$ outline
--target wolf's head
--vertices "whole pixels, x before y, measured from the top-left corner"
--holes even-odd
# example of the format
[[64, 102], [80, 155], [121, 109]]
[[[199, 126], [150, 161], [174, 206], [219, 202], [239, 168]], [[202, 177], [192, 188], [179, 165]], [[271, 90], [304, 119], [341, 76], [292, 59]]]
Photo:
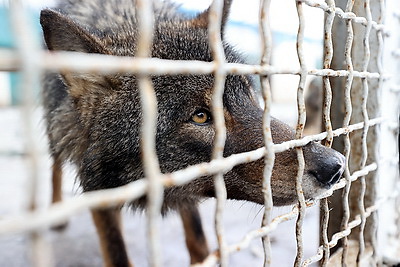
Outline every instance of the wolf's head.
[[[105, 75], [96, 73], [74, 73], [65, 71], [60, 74], [68, 92], [67, 101], [79, 118], [79, 126], [82, 130], [82, 136], [76, 137], [80, 147], [75, 150], [84, 150], [77, 164], [84, 189], [89, 190], [119, 186], [142, 177], [141, 154], [139, 147], [139, 128], [142, 117], [137, 82], [134, 74]], [[213, 75], [171, 75], [151, 76], [158, 101], [158, 124], [156, 138], [157, 154], [163, 172], [170, 172], [210, 160], [215, 131], [211, 109], [211, 101], [213, 86]], [[43, 10], [41, 14], [41, 21], [48, 50], [56, 51], [71, 51], [135, 57], [137, 35], [135, 11], [132, 1], [131, 6], [125, 5], [112, 9], [97, 7], [90, 10], [89, 14], [64, 11]], [[262, 111], [255, 95], [253, 79], [246, 75], [227, 75], [223, 99], [227, 136], [224, 156], [256, 149], [263, 146]], [[186, 18], [164, 8], [156, 7], [156, 17], [152, 50], [152, 56], [164, 59], [212, 61], [207, 32], [208, 20], [208, 10], [194, 18]], [[306, 164], [303, 180], [303, 190], [306, 198], [312, 198], [323, 192], [340, 178], [344, 167], [344, 159], [341, 154], [315, 143], [309, 143], [303, 150]], [[237, 166], [224, 175], [229, 198], [263, 203], [262, 188], [263, 159], [250, 163]], [[294, 149], [277, 154], [272, 176], [272, 191], [275, 205], [286, 205], [296, 201], [295, 181], [298, 166], [296, 153]], [[201, 177], [185, 186], [168, 189], [165, 194], [165, 200], [168, 205], [178, 204], [183, 200], [195, 200], [205, 196], [214, 196], [214, 189], [211, 177]], [[294, 130], [274, 118], [271, 124], [274, 144], [294, 139]], [[230, 46], [224, 42], [225, 53], [228, 62], [244, 62], [243, 58]], [[223, 26], [226, 20], [229, 8], [225, 8]]]

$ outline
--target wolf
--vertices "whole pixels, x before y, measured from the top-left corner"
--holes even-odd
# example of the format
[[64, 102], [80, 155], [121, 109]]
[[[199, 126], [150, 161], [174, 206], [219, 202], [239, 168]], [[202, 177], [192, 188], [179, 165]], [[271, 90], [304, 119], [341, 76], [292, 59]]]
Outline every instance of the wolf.
[[[62, 164], [69, 161], [76, 166], [78, 179], [84, 192], [117, 187], [144, 177], [139, 134], [142, 116], [137, 77], [130, 73], [108, 74], [63, 71], [46, 73], [43, 83], [43, 101], [50, 150], [53, 161], [53, 201], [61, 201], [60, 184], [62, 173]], [[193, 74], [189, 75], [155, 75], [151, 76], [158, 103], [156, 149], [162, 173], [170, 173], [198, 163], [210, 161], [215, 131], [211, 109], [211, 100], [214, 80], [213, 75]], [[42, 10], [40, 18], [45, 44], [50, 51], [65, 51], [135, 57], [138, 37], [137, 21], [134, 0], [64, 0], [55, 8]], [[208, 35], [208, 9], [194, 17], [180, 14], [176, 5], [166, 2], [154, 2], [154, 37], [151, 49], [151, 56], [159, 59], [213, 61]], [[250, 75], [227, 75], [223, 95], [224, 113], [226, 124], [226, 143], [223, 153], [224, 157], [234, 154], [253, 150], [264, 146], [262, 121], [263, 111], [257, 99], [254, 78]], [[165, 189], [163, 211], [179, 210], [182, 218], [192, 263], [201, 261], [209, 254], [197, 207], [202, 199], [216, 196], [212, 177], [202, 177], [183, 185]], [[305, 198], [310, 199], [320, 195], [338, 181], [344, 170], [344, 158], [340, 153], [311, 141], [303, 148], [305, 167], [302, 183]], [[126, 251], [119, 221], [119, 208], [92, 209], [92, 216], [98, 232], [105, 266], [131, 266]], [[224, 175], [228, 198], [263, 204], [262, 182], [264, 163], [261, 159], [254, 162], [238, 165]], [[297, 202], [295, 183], [298, 167], [296, 150], [291, 149], [285, 152], [277, 153], [271, 179], [274, 206], [288, 205]], [[271, 124], [273, 143], [281, 143], [295, 138], [294, 129], [273, 117]], [[224, 40], [223, 45], [227, 62], [236, 63], [245, 63], [245, 58]], [[142, 209], [146, 204], [146, 196], [130, 203], [131, 208]], [[226, 22], [232, 1], [226, 0], [223, 12], [222, 30]]]

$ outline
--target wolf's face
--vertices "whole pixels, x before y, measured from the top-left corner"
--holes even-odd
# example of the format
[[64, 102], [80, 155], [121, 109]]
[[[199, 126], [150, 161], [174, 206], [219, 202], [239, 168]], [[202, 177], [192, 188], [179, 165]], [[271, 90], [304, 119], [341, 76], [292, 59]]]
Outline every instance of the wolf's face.
[[[82, 131], [82, 136], [77, 137], [77, 151], [81, 151], [78, 164], [83, 188], [89, 190], [119, 186], [142, 177], [139, 131], [142, 118], [139, 94], [135, 76], [130, 74], [106, 75], [63, 72], [62, 79], [68, 92], [66, 100], [78, 117], [78, 126]], [[158, 102], [158, 121], [156, 137], [157, 152], [162, 172], [172, 172], [198, 163], [210, 161], [215, 129], [211, 112], [211, 102], [213, 86], [213, 75], [194, 75], [173, 75], [151, 76]], [[121, 28], [119, 33], [109, 29], [99, 33], [82, 26], [67, 16], [50, 10], [43, 10], [41, 16], [41, 21], [47, 46], [51, 50], [61, 50], [116, 55], [135, 56], [137, 33], [133, 22]], [[224, 154], [226, 156], [259, 148], [264, 145], [262, 126], [262, 112], [255, 95], [252, 77], [244, 75], [227, 75], [223, 98], [227, 137]], [[152, 56], [165, 59], [212, 61], [207, 34], [206, 22], [202, 21], [207, 16], [200, 16], [194, 19], [158, 20], [155, 25]], [[311, 198], [320, 194], [339, 179], [344, 170], [344, 157], [333, 150], [313, 142], [303, 148], [306, 164], [303, 180], [303, 190], [306, 198]], [[248, 200], [258, 203], [263, 203], [262, 189], [263, 159], [254, 162], [237, 166], [225, 175], [228, 197], [234, 199]], [[272, 178], [272, 190], [275, 205], [286, 205], [296, 201], [295, 182], [298, 167], [295, 149], [276, 154]], [[184, 199], [193, 200], [206, 196], [214, 196], [212, 177], [202, 177], [182, 187], [167, 189], [164, 200], [172, 206]], [[294, 130], [274, 118], [271, 125], [274, 144], [294, 139]], [[227, 62], [244, 62], [241, 56], [228, 45], [224, 44]]]

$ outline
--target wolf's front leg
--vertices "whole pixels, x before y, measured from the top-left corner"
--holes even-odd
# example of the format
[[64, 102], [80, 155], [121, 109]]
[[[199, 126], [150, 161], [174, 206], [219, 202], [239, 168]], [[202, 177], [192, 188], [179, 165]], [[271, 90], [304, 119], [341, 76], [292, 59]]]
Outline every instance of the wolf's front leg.
[[[52, 204], [54, 204], [62, 201], [62, 162], [59, 156], [53, 155], [52, 156], [53, 160], [52, 173]], [[67, 219], [65, 222], [55, 225], [51, 227], [53, 230], [60, 231], [64, 230], [68, 224], [68, 223]]]
[[190, 255], [191, 264], [203, 262], [202, 261], [208, 256], [209, 252], [207, 242], [202, 226], [201, 219], [197, 206], [187, 206], [189, 207], [184, 207], [180, 209], [180, 213], [184, 228], [186, 240], [186, 244]]
[[130, 267], [134, 266], [130, 264], [126, 250], [121, 230], [121, 216], [119, 208], [109, 208], [105, 209], [97, 209], [91, 211], [94, 222], [99, 236], [101, 249], [103, 256], [104, 263], [106, 267]]

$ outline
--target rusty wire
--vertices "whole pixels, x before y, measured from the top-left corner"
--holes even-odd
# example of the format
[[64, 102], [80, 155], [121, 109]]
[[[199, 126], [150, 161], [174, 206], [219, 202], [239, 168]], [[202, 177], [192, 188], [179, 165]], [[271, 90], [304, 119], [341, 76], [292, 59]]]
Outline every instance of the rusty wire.
[[[347, 35], [345, 49], [345, 56], [346, 66], [349, 71], [349, 76], [347, 76], [345, 84], [344, 100], [345, 102], [345, 115], [343, 121], [343, 127], [347, 127], [350, 123], [351, 116], [352, 112], [351, 95], [351, 89], [353, 81], [353, 77], [352, 73], [354, 69], [351, 54], [353, 42], [353, 28], [351, 20], [347, 18], [346, 23]], [[341, 225], [341, 230], [343, 231], [348, 228], [348, 223], [350, 218], [349, 197], [350, 190], [351, 186], [349, 164], [349, 160], [351, 148], [351, 144], [349, 134], [344, 135], [344, 153], [346, 160], [346, 164], [345, 169], [344, 176], [346, 180], [346, 185], [343, 191], [342, 196], [342, 201], [343, 215]], [[342, 247], [343, 249], [341, 263], [345, 265], [347, 256], [348, 240], [347, 235], [343, 237]], [[352, 0], [348, 0], [346, 7], [346, 12], [351, 12], [353, 7], [354, 2]]]
[[[333, 56], [332, 37], [332, 31], [333, 21], [335, 17], [335, 2], [331, 0], [326, 1], [328, 6], [327, 13], [325, 21], [324, 30], [324, 51], [323, 68], [329, 69], [330, 68]], [[328, 134], [326, 139], [324, 141], [324, 145], [331, 147], [333, 140], [332, 126], [330, 118], [331, 117], [330, 113], [332, 98], [332, 91], [330, 83], [328, 76], [323, 76], [323, 87], [324, 91], [323, 104], [323, 121], [324, 127]], [[319, 210], [323, 212], [321, 223], [322, 224], [321, 228], [322, 232], [321, 231], [323, 246], [323, 256], [321, 266], [326, 266], [329, 258], [330, 253], [328, 243], [328, 233], [329, 211], [328, 201], [327, 198], [323, 198], [320, 203], [321, 209]]]
[[[333, 21], [335, 17], [335, 9], [336, 9], [334, 0], [326, 0], [329, 7], [327, 10], [327, 14], [325, 22], [324, 31], [324, 51], [325, 49], [323, 64], [323, 69], [329, 69], [332, 61], [333, 56], [332, 37], [332, 31]], [[329, 147], [331, 146], [333, 141], [332, 126], [330, 118], [330, 111], [332, 99], [332, 91], [328, 75], [323, 77], [324, 98], [323, 103], [323, 117], [324, 127], [328, 134], [328, 135], [325, 141], [325, 145]]]
[[[306, 118], [304, 94], [304, 89], [307, 76], [307, 67], [305, 63], [304, 53], [303, 49], [305, 21], [303, 11], [303, 3], [299, 1], [296, 1], [296, 6], [299, 24], [296, 43], [298, 59], [301, 69], [299, 82], [297, 90], [297, 100], [298, 118], [296, 130], [296, 139], [301, 139], [303, 132]], [[296, 236], [297, 252], [294, 264], [296, 267], [300, 266], [303, 256], [303, 241], [302, 228], [306, 211], [306, 205], [302, 185], [302, 179], [305, 167], [305, 162], [302, 148], [296, 148], [298, 165], [298, 169], [296, 179], [296, 192], [298, 200], [298, 208], [299, 210], [296, 222]]]

